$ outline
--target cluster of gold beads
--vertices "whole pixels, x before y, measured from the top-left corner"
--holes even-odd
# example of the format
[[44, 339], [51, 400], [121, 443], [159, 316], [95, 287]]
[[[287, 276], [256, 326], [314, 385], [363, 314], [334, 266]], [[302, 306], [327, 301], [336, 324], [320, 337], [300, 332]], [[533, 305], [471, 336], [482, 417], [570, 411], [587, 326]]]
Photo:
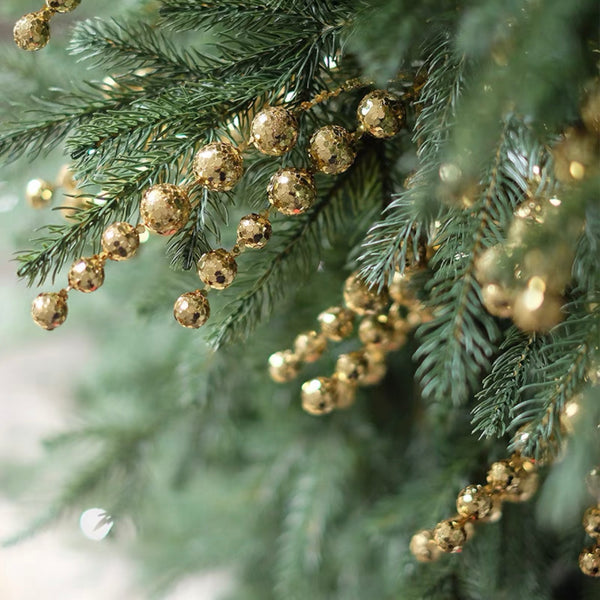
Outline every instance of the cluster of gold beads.
[[422, 306], [410, 284], [411, 276], [417, 265], [406, 267], [405, 273], [396, 272], [390, 286], [379, 290], [371, 289], [355, 272], [346, 279], [343, 290], [344, 306], [332, 306], [318, 315], [319, 331], [311, 330], [300, 333], [295, 339], [293, 348], [274, 353], [269, 358], [269, 374], [274, 381], [282, 383], [290, 381], [298, 375], [303, 364], [317, 361], [325, 351], [329, 342], [338, 342], [351, 336], [355, 328], [355, 321], [359, 320], [358, 337], [362, 345], [358, 350], [338, 355], [334, 374], [330, 377], [317, 377], [307, 381], [301, 386], [302, 408], [310, 414], [319, 415], [350, 406], [354, 403], [357, 387], [375, 385], [382, 380], [386, 372], [385, 355], [403, 346], [411, 328], [428, 318], [426, 309]]
[[126, 222], [114, 222], [106, 228], [101, 238], [102, 251], [92, 256], [80, 258], [73, 262], [68, 273], [68, 286], [60, 291], [40, 293], [32, 302], [32, 316], [35, 323], [46, 330], [52, 330], [63, 324], [67, 317], [68, 311], [67, 299], [69, 291], [74, 290], [87, 293], [97, 290], [104, 282], [104, 267], [107, 260], [120, 261], [126, 260], [136, 255], [140, 242], [140, 234], [144, 233], [145, 229], [142, 225], [134, 226]]
[[456, 503], [457, 514], [440, 522], [432, 530], [421, 530], [414, 534], [410, 542], [410, 551], [419, 562], [429, 562], [437, 560], [444, 553], [456, 553], [461, 551], [464, 544], [473, 534], [473, 524], [480, 522], [494, 522], [501, 518], [503, 502], [523, 502], [529, 500], [537, 490], [538, 484], [537, 467], [533, 460], [516, 453], [509, 458], [495, 462], [489, 467], [486, 485], [467, 485], [458, 495]]
[[45, 5], [38, 11], [29, 13], [20, 18], [16, 23], [13, 30], [13, 36], [15, 42], [19, 48], [29, 51], [36, 51], [46, 46], [50, 38], [50, 28], [49, 23], [51, 18], [57, 13], [64, 13], [71, 12], [80, 4], [81, 0], [45, 0]]
[[579, 556], [579, 566], [581, 570], [585, 575], [593, 577], [600, 577], [600, 467], [596, 467], [590, 471], [586, 479], [587, 486], [589, 491], [595, 498], [596, 504], [591, 506], [585, 511], [582, 522], [586, 534], [593, 539], [592, 546], [584, 549]]
[[[338, 125], [327, 125], [315, 131], [310, 140], [308, 151], [314, 170], [290, 167], [279, 168], [271, 177], [266, 190], [268, 205], [262, 212], [245, 215], [238, 224], [236, 244], [231, 249], [219, 248], [210, 251], [201, 256], [197, 264], [198, 277], [206, 287], [182, 294], [175, 302], [174, 316], [183, 327], [198, 328], [205, 324], [211, 312], [206, 292], [211, 289], [221, 290], [230, 286], [235, 280], [238, 269], [236, 258], [247, 249], [260, 249], [266, 245], [272, 234], [270, 212], [275, 211], [287, 216], [298, 216], [310, 209], [318, 198], [314, 175], [316, 171], [333, 175], [341, 173], [350, 167], [356, 155], [355, 136]], [[210, 191], [223, 192], [231, 190], [241, 178], [244, 170], [242, 152], [229, 141], [217, 141], [199, 148], [193, 159], [192, 170], [195, 183]], [[146, 190], [140, 206], [141, 220], [148, 229], [162, 235], [171, 235], [184, 226], [188, 219], [191, 208], [190, 202], [184, 189], [170, 184], [161, 184]], [[299, 138], [298, 115], [281, 106], [269, 106], [257, 113], [252, 120], [250, 130], [250, 142], [259, 152], [271, 156], [281, 156], [293, 149]], [[377, 90], [366, 95], [359, 105], [357, 113], [360, 135], [365, 132], [380, 138], [389, 137], [399, 132], [404, 116], [404, 110], [398, 98], [389, 92]]]

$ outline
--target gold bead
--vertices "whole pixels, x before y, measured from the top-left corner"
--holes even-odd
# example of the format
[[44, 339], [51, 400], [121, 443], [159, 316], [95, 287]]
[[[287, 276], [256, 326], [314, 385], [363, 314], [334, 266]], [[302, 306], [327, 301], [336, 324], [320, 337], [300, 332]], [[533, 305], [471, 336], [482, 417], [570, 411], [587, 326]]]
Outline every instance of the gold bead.
[[46, 6], [53, 11], [60, 13], [65, 13], [73, 11], [76, 7], [80, 4], [81, 0], [46, 0]]
[[334, 374], [332, 378], [335, 390], [335, 405], [336, 409], [344, 409], [348, 408], [354, 404], [356, 397], [356, 385], [353, 384], [346, 381], [342, 381]]
[[43, 179], [32, 179], [27, 183], [26, 190], [26, 199], [28, 204], [35, 209], [44, 209], [51, 205], [54, 193], [54, 189], [52, 185]]
[[196, 154], [193, 161], [193, 171], [196, 179], [199, 184], [211, 190], [218, 191], [227, 191], [232, 189], [243, 175], [243, 159], [239, 150], [230, 143], [222, 142], [215, 142], [204, 146]]
[[510, 459], [506, 459], [493, 463], [488, 471], [487, 481], [492, 488], [503, 494], [503, 499], [512, 502], [523, 502], [529, 500], [537, 490], [538, 484], [538, 480], [535, 464], [530, 459], [514, 457]]
[[224, 289], [231, 285], [237, 273], [237, 264], [232, 254], [223, 248], [218, 248], [202, 255], [199, 260], [197, 265], [199, 278], [208, 286], [217, 289]]
[[482, 519], [489, 516], [493, 507], [493, 501], [491, 496], [487, 490], [480, 485], [469, 485], [462, 490], [458, 495], [456, 505], [458, 514], [464, 517], [473, 517], [476, 519]]
[[74, 289], [86, 293], [92, 292], [99, 288], [104, 283], [104, 264], [102, 260], [96, 256], [77, 259], [72, 265], [68, 273], [68, 283]]
[[320, 415], [328, 413], [334, 410], [336, 403], [335, 382], [331, 378], [319, 377], [305, 382], [301, 387], [302, 405], [303, 409], [307, 412], [314, 415]]
[[319, 359], [325, 350], [327, 345], [327, 339], [322, 335], [313, 330], [299, 334], [294, 341], [294, 352], [300, 361], [313, 362]]
[[514, 295], [512, 291], [507, 290], [498, 284], [493, 283], [489, 283], [484, 285], [481, 289], [483, 304], [486, 309], [491, 315], [503, 318], [508, 318], [512, 316], [513, 308], [513, 299]]
[[269, 367], [269, 373], [271, 377], [275, 382], [282, 383], [288, 382], [295, 378], [299, 372], [299, 361], [295, 354], [290, 350], [285, 350], [274, 353], [268, 358]]
[[441, 552], [433, 537], [433, 532], [430, 530], [420, 530], [412, 536], [409, 546], [410, 551], [419, 562], [432, 562], [437, 560], [441, 556]]
[[466, 540], [467, 536], [463, 524], [459, 521], [455, 519], [448, 519], [437, 524], [433, 533], [436, 544], [443, 552], [456, 552], [460, 551], [462, 546]]
[[398, 97], [391, 93], [385, 90], [374, 90], [363, 97], [359, 104], [357, 111], [357, 117], [360, 124], [365, 131], [377, 138], [388, 138], [397, 134], [402, 126], [405, 118], [405, 111]]
[[130, 224], [126, 222], [116, 222], [107, 227], [102, 236], [101, 243], [103, 249], [111, 260], [120, 261], [133, 257], [136, 253], [140, 243], [139, 235], [134, 227]]
[[527, 288], [518, 294], [515, 300], [512, 317], [515, 325], [520, 329], [527, 332], [547, 332], [564, 319], [564, 315], [561, 310], [563, 303], [561, 298], [534, 288]]
[[336, 363], [335, 372], [336, 377], [341, 381], [356, 384], [364, 383], [368, 373], [370, 365], [366, 353], [362, 351], [356, 351], [340, 355]]
[[14, 27], [13, 32], [14, 41], [19, 48], [29, 51], [36, 51], [46, 46], [50, 38], [50, 32], [48, 20], [44, 12], [40, 11], [26, 14], [17, 21]]
[[196, 290], [185, 293], [178, 297], [174, 304], [173, 314], [178, 323], [184, 327], [189, 328], [198, 328], [205, 324], [210, 315], [210, 308], [206, 293], [202, 290]]
[[584, 549], [580, 554], [578, 560], [580, 569], [585, 575], [593, 577], [600, 577], [600, 546], [597, 545], [591, 548]]
[[351, 310], [341, 307], [331, 307], [319, 314], [318, 319], [323, 335], [328, 339], [334, 341], [340, 341], [352, 334], [354, 327], [354, 314]]
[[586, 477], [586, 486], [590, 494], [600, 503], [600, 467], [595, 467], [590, 471]]
[[404, 273], [400, 273], [399, 271], [395, 271], [391, 282], [388, 289], [389, 295], [393, 302], [412, 308], [417, 308], [421, 306], [421, 304], [411, 283], [413, 269], [410, 267], [406, 267]]
[[354, 273], [346, 279], [343, 292], [344, 300], [347, 307], [359, 315], [380, 313], [384, 311], [388, 303], [389, 299], [386, 287], [379, 292], [374, 289], [370, 288], [359, 278], [357, 273]]
[[270, 238], [272, 233], [272, 227], [268, 218], [262, 215], [256, 213], [252, 213], [243, 217], [240, 221], [237, 230], [237, 244], [250, 248], [257, 249], [264, 247]]
[[275, 173], [271, 178], [267, 188], [268, 198], [272, 206], [280, 212], [286, 215], [295, 215], [303, 213], [313, 205], [317, 196], [317, 192], [312, 174], [307, 171], [302, 169], [286, 168], [282, 168]]
[[68, 312], [67, 299], [67, 292], [63, 290], [59, 292], [41, 293], [33, 300], [31, 312], [34, 322], [39, 326], [47, 330], [52, 330], [61, 325], [66, 320]]
[[600, 506], [592, 506], [587, 509], [584, 514], [583, 521], [583, 526], [587, 534], [591, 537], [596, 538], [600, 538]]
[[381, 382], [385, 376], [387, 369], [385, 361], [385, 356], [383, 352], [373, 347], [368, 347], [364, 350], [368, 363], [368, 370], [363, 379], [362, 385], [375, 385]]
[[144, 192], [140, 205], [140, 215], [144, 225], [150, 230], [160, 235], [172, 235], [184, 226], [188, 220], [191, 208], [188, 196], [184, 189], [172, 184], [165, 183], [153, 185]]
[[502, 516], [502, 501], [496, 494], [491, 497], [492, 502], [492, 506], [490, 511], [485, 518], [478, 519], [482, 522], [490, 523], [494, 523], [500, 520]]
[[273, 156], [280, 156], [291, 150], [296, 143], [298, 136], [298, 123], [294, 115], [287, 110], [281, 107], [267, 107], [259, 112], [254, 118], [251, 124], [251, 139], [253, 144], [261, 153]]
[[397, 348], [396, 344], [400, 341], [396, 333], [392, 320], [385, 315], [366, 315], [362, 320], [359, 326], [358, 331], [359, 338], [362, 343], [367, 346], [372, 346], [387, 351]]
[[316, 169], [324, 173], [331, 174], [339, 174], [344, 172], [351, 166], [354, 161], [356, 154], [350, 133], [342, 127], [335, 125], [327, 125], [317, 130], [312, 136], [309, 143], [309, 155]]

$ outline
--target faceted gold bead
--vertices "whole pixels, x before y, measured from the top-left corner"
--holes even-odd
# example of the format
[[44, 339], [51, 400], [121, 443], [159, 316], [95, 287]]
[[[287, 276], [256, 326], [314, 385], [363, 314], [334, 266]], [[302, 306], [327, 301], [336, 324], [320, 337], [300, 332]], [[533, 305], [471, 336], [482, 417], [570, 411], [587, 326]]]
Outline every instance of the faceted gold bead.
[[46, 0], [46, 6], [56, 12], [61, 13], [66, 13], [72, 11], [80, 4], [81, 0]]
[[443, 552], [456, 552], [460, 550], [467, 538], [466, 532], [463, 525], [457, 520], [453, 519], [450, 519], [439, 522], [436, 526], [433, 533], [435, 542]]
[[185, 293], [178, 297], [174, 304], [174, 308], [173, 313], [175, 318], [183, 327], [190, 328], [198, 328], [205, 324], [210, 315], [210, 309], [209, 302], [204, 291], [200, 290], [196, 290]]
[[68, 312], [66, 292], [64, 290], [59, 292], [41, 293], [33, 300], [31, 312], [34, 322], [39, 326], [47, 330], [52, 330], [61, 325], [66, 320]]
[[421, 530], [414, 534], [411, 539], [409, 546], [410, 551], [419, 562], [432, 562], [436, 560], [441, 556], [441, 552], [435, 541], [431, 530]]
[[368, 363], [368, 370], [361, 383], [361, 385], [375, 385], [381, 382], [385, 376], [387, 369], [385, 361], [385, 356], [383, 352], [373, 347], [368, 347], [364, 350]]
[[99, 288], [104, 283], [104, 264], [102, 260], [96, 256], [81, 258], [73, 263], [68, 273], [68, 283], [74, 289], [86, 293], [92, 292]]
[[515, 325], [520, 329], [527, 332], [547, 332], [564, 319], [564, 315], [561, 310], [563, 303], [562, 298], [549, 294], [527, 288], [517, 295], [514, 304], [512, 316]]
[[512, 315], [513, 309], [513, 298], [514, 294], [510, 291], [495, 283], [488, 283], [481, 288], [482, 300], [486, 309], [491, 315], [503, 318], [508, 318]]
[[193, 171], [197, 181], [201, 185], [211, 190], [218, 191], [227, 191], [232, 189], [242, 176], [243, 170], [243, 158], [238, 149], [231, 144], [224, 142], [216, 142], [203, 146], [196, 154], [193, 161]]
[[581, 570], [585, 575], [593, 577], [600, 577], [600, 546], [596, 546], [591, 548], [585, 549], [580, 553], [578, 562]]
[[388, 289], [391, 298], [393, 302], [406, 306], [410, 308], [416, 307], [420, 307], [421, 303], [418, 299], [416, 292], [411, 283], [412, 273], [413, 269], [407, 266], [403, 274], [396, 270]]
[[279, 156], [291, 150], [296, 143], [298, 136], [298, 123], [294, 115], [289, 111], [281, 107], [269, 107], [260, 111], [254, 118], [251, 125], [251, 139], [253, 144], [261, 153], [273, 156]]
[[388, 91], [382, 90], [376, 90], [365, 95], [359, 104], [357, 111], [358, 120], [364, 130], [376, 138], [388, 138], [397, 134], [402, 126], [405, 118], [405, 111], [398, 97]]
[[364, 383], [370, 368], [369, 360], [365, 352], [361, 351], [352, 352], [340, 355], [336, 363], [335, 372], [336, 377], [341, 381], [356, 384]]
[[240, 221], [237, 230], [237, 243], [242, 246], [255, 249], [263, 248], [266, 245], [272, 234], [272, 227], [268, 218], [256, 213], [252, 213], [243, 217]]
[[165, 183], [154, 185], [144, 192], [140, 205], [140, 214], [144, 225], [152, 231], [160, 235], [171, 235], [183, 227], [188, 220], [191, 208], [188, 196], [184, 189], [172, 184]]
[[343, 292], [344, 300], [347, 307], [359, 315], [380, 313], [384, 311], [388, 303], [389, 299], [386, 287], [380, 293], [370, 288], [359, 278], [357, 273], [354, 273], [346, 279]]
[[237, 264], [232, 254], [223, 248], [218, 248], [202, 255], [199, 260], [197, 265], [199, 278], [208, 286], [217, 289], [223, 289], [228, 287], [233, 281], [237, 273]]
[[364, 345], [371, 346], [387, 351], [396, 347], [397, 339], [396, 332], [392, 320], [385, 315], [368, 315], [362, 318], [358, 331], [359, 338]]
[[26, 201], [33, 209], [44, 209], [51, 205], [54, 193], [54, 189], [52, 185], [43, 179], [33, 179], [28, 182], [26, 189]]
[[271, 377], [275, 382], [282, 383], [288, 382], [295, 378], [299, 372], [299, 361], [295, 354], [290, 350], [285, 350], [274, 353], [268, 358], [269, 367], [269, 373]]
[[135, 228], [130, 224], [126, 222], [117, 222], [108, 226], [102, 236], [101, 243], [103, 249], [111, 260], [120, 261], [133, 257], [136, 253], [140, 243], [139, 235]]
[[319, 314], [318, 319], [323, 335], [328, 339], [334, 341], [340, 341], [352, 334], [354, 327], [354, 314], [351, 310], [341, 307], [331, 307]]
[[483, 522], [490, 523], [494, 523], [500, 520], [502, 516], [502, 502], [500, 498], [495, 495], [491, 496], [492, 502], [492, 506], [487, 516], [480, 519]]
[[281, 168], [271, 178], [267, 190], [269, 202], [280, 212], [286, 215], [296, 215], [304, 212], [312, 206], [317, 196], [317, 192], [312, 174], [307, 171], [302, 169], [286, 168]]
[[46, 46], [50, 38], [50, 32], [48, 20], [41, 11], [29, 13], [20, 18], [16, 23], [13, 30], [13, 36], [15, 42], [19, 48], [29, 51], [36, 51]]
[[587, 509], [584, 514], [583, 521], [583, 525], [586, 532], [590, 537], [600, 538], [600, 506], [592, 506]]
[[353, 405], [356, 398], [356, 385], [345, 381], [341, 381], [334, 373], [333, 379], [335, 391], [335, 403], [336, 409], [344, 409]]
[[488, 470], [487, 481], [493, 489], [503, 493], [503, 499], [512, 502], [521, 502], [529, 500], [537, 490], [538, 484], [538, 479], [535, 464], [531, 460], [524, 458], [514, 458], [509, 460], [502, 460], [492, 464]]
[[294, 341], [294, 351], [299, 360], [307, 362], [313, 362], [319, 359], [325, 350], [327, 345], [327, 339], [322, 335], [313, 330], [299, 334]]
[[324, 173], [331, 174], [339, 174], [344, 172], [351, 166], [354, 161], [356, 154], [350, 133], [342, 127], [335, 125], [327, 125], [317, 130], [312, 136], [309, 143], [309, 154], [316, 169]]
[[480, 485], [470, 485], [461, 490], [458, 496], [456, 504], [458, 514], [465, 517], [473, 517], [477, 519], [481, 519], [487, 517], [491, 513], [493, 506], [493, 501], [488, 491]]
[[307, 412], [314, 415], [320, 415], [328, 413], [334, 410], [336, 403], [335, 383], [331, 378], [319, 377], [305, 382], [302, 386], [301, 390], [302, 404], [303, 409]]

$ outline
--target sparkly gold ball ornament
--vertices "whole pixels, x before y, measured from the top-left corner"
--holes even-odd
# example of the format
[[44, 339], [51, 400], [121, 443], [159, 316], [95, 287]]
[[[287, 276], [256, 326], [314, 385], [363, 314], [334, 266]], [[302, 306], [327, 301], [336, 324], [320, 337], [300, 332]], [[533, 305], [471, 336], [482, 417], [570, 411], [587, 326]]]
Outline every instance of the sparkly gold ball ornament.
[[126, 222], [117, 222], [108, 226], [104, 232], [101, 239], [102, 248], [111, 260], [120, 261], [129, 259], [135, 255], [140, 243], [139, 235], [135, 227]]
[[150, 230], [160, 235], [171, 235], [183, 227], [188, 220], [191, 208], [188, 196], [184, 189], [172, 184], [164, 183], [155, 185], [147, 189], [143, 195], [140, 205], [140, 214], [143, 224]]
[[364, 383], [370, 368], [369, 359], [365, 352], [361, 351], [356, 351], [340, 355], [336, 363], [335, 372], [336, 377], [341, 381], [356, 384]]
[[343, 307], [331, 307], [319, 314], [318, 319], [323, 335], [328, 339], [334, 341], [340, 341], [352, 334], [354, 327], [354, 312]]
[[54, 189], [52, 185], [43, 179], [32, 179], [27, 183], [26, 190], [26, 195], [25, 195], [27, 203], [34, 209], [44, 209], [51, 205], [54, 193]]
[[302, 405], [303, 409], [307, 412], [314, 415], [321, 415], [333, 411], [336, 406], [336, 398], [335, 383], [333, 379], [325, 377], [320, 377], [306, 381], [301, 388]]
[[341, 381], [335, 374], [332, 378], [334, 383], [335, 393], [335, 403], [336, 409], [347, 409], [355, 403], [356, 395], [356, 385], [345, 381]]
[[211, 251], [202, 255], [198, 262], [198, 274], [201, 280], [208, 286], [217, 289], [223, 289], [228, 287], [233, 281], [237, 273], [237, 264], [233, 255], [222, 247]]
[[385, 315], [367, 315], [362, 320], [358, 329], [358, 335], [361, 342], [367, 346], [371, 346], [388, 351], [396, 348], [396, 345], [399, 340], [393, 322]]
[[467, 537], [466, 532], [463, 525], [458, 520], [452, 519], [448, 519], [437, 524], [434, 530], [433, 534], [435, 542], [442, 552], [459, 552]]
[[508, 318], [512, 316], [513, 310], [513, 305], [514, 293], [495, 283], [489, 283], [482, 286], [481, 291], [483, 303], [487, 311], [492, 315], [501, 318]]
[[414, 534], [411, 539], [409, 546], [410, 551], [419, 562], [432, 562], [438, 559], [441, 555], [441, 551], [434, 539], [432, 530], [421, 530]]
[[239, 150], [230, 143], [222, 142], [215, 142], [204, 146], [196, 154], [193, 161], [193, 171], [197, 181], [201, 185], [213, 191], [227, 191], [232, 189], [243, 175], [243, 159]]
[[581, 570], [585, 575], [593, 577], [600, 577], [600, 546], [597, 546], [583, 550], [580, 554], [578, 562]]
[[354, 312], [360, 315], [380, 313], [384, 311], [389, 301], [389, 297], [386, 288], [379, 292], [374, 289], [369, 288], [363, 280], [359, 278], [357, 273], [354, 273], [346, 279], [344, 286], [343, 295], [346, 306]]
[[240, 221], [237, 230], [237, 243], [241, 246], [254, 249], [259, 249], [265, 246], [269, 240], [272, 234], [272, 227], [268, 218], [262, 215], [256, 213], [252, 213], [243, 217]]
[[50, 38], [50, 30], [47, 16], [45, 12], [41, 11], [26, 14], [17, 21], [14, 27], [13, 32], [14, 40], [18, 47], [24, 50], [31, 51], [36, 51], [46, 46]]
[[467, 517], [472, 517], [476, 519], [482, 519], [487, 517], [491, 513], [493, 506], [493, 501], [489, 492], [480, 485], [470, 485], [461, 490], [458, 496], [456, 504], [458, 513], [462, 516]]
[[327, 345], [327, 340], [323, 335], [318, 333], [315, 331], [310, 331], [299, 334], [294, 341], [294, 352], [300, 361], [311, 362], [318, 360], [325, 350]]
[[561, 310], [563, 303], [561, 298], [552, 294], [545, 293], [538, 289], [528, 287], [516, 296], [513, 309], [512, 316], [515, 325], [520, 329], [527, 332], [547, 332], [564, 319], [564, 315]]
[[86, 293], [92, 292], [99, 288], [104, 283], [104, 263], [98, 256], [91, 256], [93, 257], [81, 258], [73, 263], [68, 273], [68, 283], [74, 289]]
[[68, 312], [66, 291], [62, 290], [58, 292], [41, 293], [33, 300], [31, 312], [34, 322], [39, 326], [47, 330], [52, 330], [61, 325], [66, 320]]
[[50, 9], [56, 12], [61, 13], [65, 13], [73, 11], [76, 7], [80, 4], [81, 0], [46, 0], [46, 6]]
[[371, 135], [377, 138], [388, 138], [397, 134], [402, 126], [405, 118], [405, 111], [398, 97], [391, 93], [384, 90], [375, 90], [365, 95], [359, 104], [357, 111], [357, 118], [362, 128]]
[[317, 192], [312, 174], [307, 171], [302, 169], [286, 168], [282, 168], [275, 173], [271, 178], [267, 189], [268, 199], [272, 206], [280, 212], [286, 215], [295, 215], [303, 213], [313, 205], [317, 196]]
[[187, 292], [178, 297], [174, 304], [173, 314], [178, 323], [184, 327], [189, 328], [198, 328], [205, 324], [210, 315], [210, 308], [206, 293], [202, 290], [194, 290], [196, 291]]
[[290, 350], [285, 350], [274, 353], [268, 359], [270, 377], [276, 382], [281, 383], [289, 382], [297, 376], [299, 372], [299, 361], [296, 355]]
[[314, 165], [317, 170], [329, 174], [339, 174], [344, 172], [353, 164], [356, 154], [351, 135], [345, 128], [335, 125], [327, 125], [317, 130], [312, 136], [309, 143], [309, 154]]
[[280, 156], [291, 150], [296, 143], [298, 136], [298, 123], [294, 115], [289, 111], [281, 107], [269, 107], [260, 111], [254, 118], [251, 124], [251, 140], [255, 147], [263, 154], [274, 156]]
[[586, 532], [590, 537], [600, 538], [600, 506], [592, 506], [587, 509], [584, 514], [583, 521], [583, 525]]

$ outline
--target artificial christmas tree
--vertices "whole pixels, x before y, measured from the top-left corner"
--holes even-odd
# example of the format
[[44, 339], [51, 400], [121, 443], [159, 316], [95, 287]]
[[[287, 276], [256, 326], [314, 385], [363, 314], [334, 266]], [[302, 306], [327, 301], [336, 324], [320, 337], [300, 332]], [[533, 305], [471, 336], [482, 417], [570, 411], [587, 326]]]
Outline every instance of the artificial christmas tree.
[[[134, 4], [126, 17], [82, 21], [75, 26], [67, 51], [94, 67], [98, 81], [74, 81], [70, 90], [49, 91], [33, 113], [2, 127], [0, 156], [20, 161], [63, 150], [74, 178], [68, 214], [20, 256], [19, 276], [50, 287], [33, 304], [34, 321], [57, 336], [70, 325], [78, 291], [107, 295], [108, 311], [99, 318], [106, 360], [95, 366], [95, 383], [84, 385], [82, 412], [91, 423], [55, 442], [55, 453], [71, 443], [96, 452], [71, 462], [46, 521], [91, 499], [105, 508], [115, 524], [134, 517], [139, 531], [132, 549], [163, 586], [210, 564], [234, 568], [237, 599], [494, 598], [591, 598], [598, 594], [598, 551], [594, 509], [586, 488], [586, 477], [600, 462], [598, 387], [600, 320], [598, 279], [600, 272], [598, 6], [593, 1], [517, 0], [508, 3], [287, 0], [164, 0]], [[583, 553], [586, 531], [595, 541]], [[166, 270], [163, 247], [176, 274]], [[58, 275], [68, 286], [51, 287]], [[18, 44], [35, 51], [41, 43]]]

